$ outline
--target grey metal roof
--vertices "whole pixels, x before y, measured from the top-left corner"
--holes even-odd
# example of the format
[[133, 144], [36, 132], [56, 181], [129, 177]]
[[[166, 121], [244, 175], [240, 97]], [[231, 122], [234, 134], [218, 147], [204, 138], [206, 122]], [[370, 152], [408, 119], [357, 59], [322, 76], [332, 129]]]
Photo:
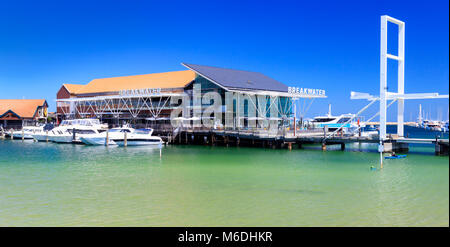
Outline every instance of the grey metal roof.
[[288, 86], [263, 74], [258, 72], [254, 72], [231, 69], [200, 65], [183, 63], [181, 64], [192, 70], [198, 74], [228, 89], [258, 90], [262, 90], [284, 92], [288, 92]]

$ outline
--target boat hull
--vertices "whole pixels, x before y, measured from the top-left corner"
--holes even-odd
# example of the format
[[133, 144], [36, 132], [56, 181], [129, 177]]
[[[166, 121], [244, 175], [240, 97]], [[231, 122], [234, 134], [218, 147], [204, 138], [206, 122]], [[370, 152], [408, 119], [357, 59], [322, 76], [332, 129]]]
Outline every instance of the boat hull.
[[43, 142], [47, 141], [47, 134], [36, 134], [32, 135], [33, 139], [35, 139], [37, 141]]
[[[127, 146], [157, 146], [162, 144], [162, 142], [161, 140], [153, 139], [127, 139]], [[125, 144], [124, 140], [114, 140], [117, 145], [120, 146], [125, 146]]]
[[62, 143], [72, 143], [73, 141], [73, 136], [71, 135], [57, 135], [53, 136], [49, 136], [49, 140], [53, 141], [51, 142]]
[[[13, 133], [13, 138], [16, 139], [22, 139], [22, 133]], [[30, 134], [24, 133], [23, 138], [24, 139], [33, 139], [32, 135]]]
[[[106, 138], [104, 137], [80, 137], [80, 141], [87, 145], [106, 145]], [[115, 141], [110, 139], [108, 145], [118, 145], [114, 142]]]

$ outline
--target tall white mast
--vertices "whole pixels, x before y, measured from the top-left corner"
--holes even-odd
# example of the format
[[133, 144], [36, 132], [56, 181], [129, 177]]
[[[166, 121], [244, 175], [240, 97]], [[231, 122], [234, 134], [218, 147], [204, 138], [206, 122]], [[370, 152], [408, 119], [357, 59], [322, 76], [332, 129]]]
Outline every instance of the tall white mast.
[[420, 125], [422, 122], [422, 107], [420, 103], [419, 105], [419, 118], [418, 119]]

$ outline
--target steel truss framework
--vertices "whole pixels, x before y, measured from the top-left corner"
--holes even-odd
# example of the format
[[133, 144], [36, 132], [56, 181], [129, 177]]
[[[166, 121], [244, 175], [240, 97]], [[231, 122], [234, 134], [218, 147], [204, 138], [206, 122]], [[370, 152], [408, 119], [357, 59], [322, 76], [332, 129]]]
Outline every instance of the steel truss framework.
[[130, 116], [133, 119], [138, 118], [139, 114], [144, 111], [148, 111], [150, 116], [155, 118], [159, 116], [163, 110], [170, 109], [174, 109], [175, 107], [169, 105], [170, 98], [174, 96], [182, 96], [182, 94], [170, 93], [172, 94], [145, 95], [131, 96], [122, 96], [118, 95], [112, 96], [104, 96], [80, 98], [58, 99], [57, 102], [57, 107], [62, 111], [64, 116], [67, 118], [85, 117], [94, 116], [98, 118], [102, 118], [106, 115], [110, 115], [117, 119]]
[[[116, 119], [121, 119], [125, 118], [132, 119], [141, 119], [145, 118], [162, 119], [166, 119], [167, 115], [162, 116], [162, 111], [176, 109], [180, 105], [171, 105], [171, 97], [182, 97], [187, 95], [182, 93], [162, 93], [157, 94], [130, 96], [119, 95], [60, 99], [57, 100], [57, 107], [62, 111], [62, 115], [66, 118], [81, 118], [94, 117], [102, 119], [106, 116], [111, 116]], [[296, 107], [301, 99], [305, 100], [312, 99], [308, 107], [310, 107], [315, 98], [326, 98], [326, 96], [312, 95], [294, 95], [286, 93], [282, 93], [258, 91], [229, 91], [235, 94], [236, 99], [248, 100], [248, 105], [254, 107], [259, 120], [264, 121], [275, 119], [267, 116], [268, 111], [277, 111], [274, 115], [279, 116], [279, 120], [284, 120], [289, 119], [297, 115]], [[236, 117], [244, 116], [240, 112], [243, 107], [239, 104], [244, 101], [238, 100], [236, 102]], [[260, 101], [263, 98], [265, 102], [271, 102], [264, 107]], [[287, 100], [282, 101], [278, 100], [282, 97]], [[238, 124], [237, 127], [243, 127]], [[249, 116], [244, 118], [250, 118]]]

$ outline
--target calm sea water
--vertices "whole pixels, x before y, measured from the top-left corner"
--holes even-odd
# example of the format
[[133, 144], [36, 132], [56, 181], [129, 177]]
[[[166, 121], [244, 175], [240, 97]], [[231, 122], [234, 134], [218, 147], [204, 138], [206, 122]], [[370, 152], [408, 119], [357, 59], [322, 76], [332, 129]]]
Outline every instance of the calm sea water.
[[281, 150], [250, 148], [195, 146], [173, 146], [163, 147], [161, 160], [159, 156], [159, 149], [150, 149], [146, 147], [100, 147], [0, 140], [0, 226], [449, 226], [449, 157], [434, 157], [434, 147], [413, 146], [406, 159], [385, 161], [385, 168], [381, 171], [370, 171], [369, 166], [379, 164], [379, 156], [374, 145], [352, 145], [344, 152], [338, 150], [322, 152], [318, 146], [307, 146], [303, 149]]

